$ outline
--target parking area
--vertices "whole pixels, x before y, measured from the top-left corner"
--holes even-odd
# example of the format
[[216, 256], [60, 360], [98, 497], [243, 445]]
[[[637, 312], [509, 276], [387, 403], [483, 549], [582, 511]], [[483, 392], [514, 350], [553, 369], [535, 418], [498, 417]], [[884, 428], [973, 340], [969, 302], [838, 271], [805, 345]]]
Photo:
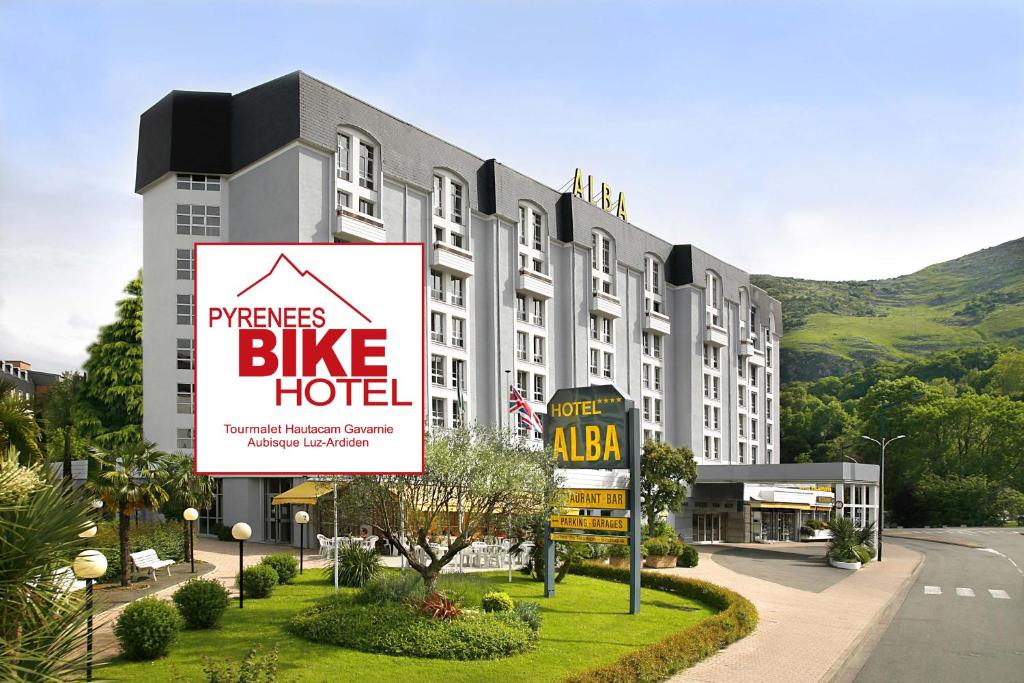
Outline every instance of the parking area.
[[825, 548], [823, 543], [798, 543], [780, 542], [769, 544], [713, 544], [696, 546], [700, 553], [713, 554], [716, 563], [735, 572], [799, 590], [820, 593], [853, 573], [836, 569], [827, 564], [824, 558]]

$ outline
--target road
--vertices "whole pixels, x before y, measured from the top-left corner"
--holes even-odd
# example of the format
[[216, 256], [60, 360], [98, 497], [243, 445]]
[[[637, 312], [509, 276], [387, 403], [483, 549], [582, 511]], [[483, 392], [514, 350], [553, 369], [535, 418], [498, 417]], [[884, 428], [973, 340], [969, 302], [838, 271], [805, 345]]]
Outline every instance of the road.
[[924, 564], [914, 584], [855, 679], [859, 683], [974, 681], [1024, 683], [1024, 535], [1017, 529], [955, 529], [911, 530], [911, 534], [952, 542], [974, 544], [977, 548], [921, 540], [887, 538], [886, 543], [897, 543], [925, 554]]

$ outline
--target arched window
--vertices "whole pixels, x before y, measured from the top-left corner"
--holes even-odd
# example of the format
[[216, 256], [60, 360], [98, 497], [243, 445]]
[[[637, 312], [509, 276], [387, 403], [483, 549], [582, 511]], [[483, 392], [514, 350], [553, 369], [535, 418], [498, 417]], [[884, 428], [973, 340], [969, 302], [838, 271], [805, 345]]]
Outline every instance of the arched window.
[[538, 206], [530, 202], [522, 201], [519, 205], [519, 219], [517, 229], [519, 268], [543, 274], [548, 274], [548, 253], [549, 249], [548, 230], [546, 215]]
[[748, 321], [749, 294], [746, 287], [739, 287], [739, 309], [738, 314], [741, 341], [747, 339]]
[[706, 315], [708, 323], [717, 326], [721, 326], [722, 284], [720, 276], [712, 271], [708, 270], [706, 274], [705, 300], [707, 310]]
[[593, 291], [611, 295], [615, 295], [615, 249], [614, 240], [604, 231], [594, 229], [592, 233], [592, 269]]
[[467, 207], [468, 187], [466, 181], [455, 173], [446, 169], [434, 169], [433, 181], [432, 203], [433, 209], [433, 235], [435, 243], [443, 243], [460, 249], [469, 250], [468, 205]]
[[380, 198], [381, 173], [380, 168], [380, 145], [368, 132], [352, 127], [344, 126], [337, 129], [335, 158], [336, 174], [336, 204], [339, 209], [345, 209], [376, 218], [381, 217]]
[[663, 303], [664, 281], [664, 265], [660, 258], [653, 254], [649, 253], [644, 257], [645, 275], [645, 310], [662, 313], [664, 308]]

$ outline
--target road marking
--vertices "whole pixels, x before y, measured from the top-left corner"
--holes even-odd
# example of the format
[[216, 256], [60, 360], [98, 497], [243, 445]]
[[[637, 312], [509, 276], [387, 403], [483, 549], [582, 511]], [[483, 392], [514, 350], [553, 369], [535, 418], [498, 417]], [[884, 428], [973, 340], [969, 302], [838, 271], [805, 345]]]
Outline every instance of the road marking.
[[1010, 599], [1009, 594], [1005, 590], [995, 589], [987, 589], [992, 598], [999, 599]]
[[926, 585], [924, 588], [924, 594], [929, 595], [941, 595], [942, 591], [940, 587], [936, 586], [932, 586]]
[[972, 588], [956, 587], [956, 595], [960, 597], [975, 597], [975, 594]]

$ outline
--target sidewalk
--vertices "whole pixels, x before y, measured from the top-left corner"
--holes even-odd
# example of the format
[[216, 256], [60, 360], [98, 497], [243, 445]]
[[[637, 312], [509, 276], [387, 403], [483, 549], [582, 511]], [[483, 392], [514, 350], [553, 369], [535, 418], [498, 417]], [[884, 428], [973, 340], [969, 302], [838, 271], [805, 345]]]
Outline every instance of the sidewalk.
[[733, 683], [816, 683], [830, 680], [844, 660], [850, 655], [892, 600], [900, 597], [923, 560], [923, 555], [894, 544], [888, 544], [884, 563], [873, 562], [819, 593], [804, 591], [734, 572], [715, 562], [713, 553], [702, 552], [699, 566], [692, 569], [677, 568], [665, 571], [682, 576], [703, 579], [730, 588], [750, 599], [758, 609], [760, 621], [754, 633], [706, 660], [672, 678], [672, 682]]

